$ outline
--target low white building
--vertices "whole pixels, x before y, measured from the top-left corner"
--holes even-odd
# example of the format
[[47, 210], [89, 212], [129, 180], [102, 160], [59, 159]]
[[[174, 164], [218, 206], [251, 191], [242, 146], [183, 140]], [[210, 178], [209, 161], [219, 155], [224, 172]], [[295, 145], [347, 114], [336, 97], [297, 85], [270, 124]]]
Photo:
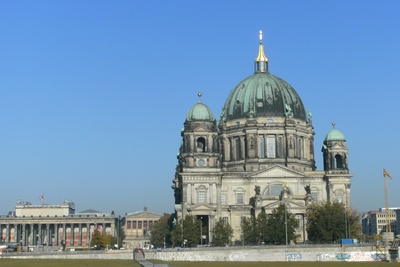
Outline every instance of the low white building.
[[0, 237], [2, 242], [16, 242], [23, 246], [39, 246], [43, 245], [52, 246], [64, 246], [70, 247], [84, 246], [82, 247], [90, 246], [90, 241], [92, 233], [96, 229], [105, 234], [117, 235], [118, 232], [116, 227], [118, 220], [114, 214], [109, 214], [91, 210], [87, 210], [79, 213], [75, 213], [75, 203], [64, 200], [62, 205], [50, 205], [46, 204], [40, 205], [33, 205], [28, 202], [23, 202], [19, 201], [15, 209], [15, 212], [11, 212], [7, 215], [0, 216]]

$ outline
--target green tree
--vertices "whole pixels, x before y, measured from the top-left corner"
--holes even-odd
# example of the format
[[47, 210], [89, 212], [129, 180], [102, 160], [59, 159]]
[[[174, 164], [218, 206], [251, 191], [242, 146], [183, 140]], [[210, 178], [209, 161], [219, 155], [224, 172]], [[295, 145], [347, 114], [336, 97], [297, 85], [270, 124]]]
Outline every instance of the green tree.
[[266, 213], [264, 208], [263, 207], [261, 211], [258, 215], [256, 221], [258, 236], [259, 234], [258, 242], [267, 242], [268, 240], [268, 227], [267, 223], [268, 221], [268, 217]]
[[229, 244], [233, 235], [233, 231], [232, 227], [221, 218], [217, 221], [217, 222], [215, 226], [212, 231], [212, 236], [213, 244], [216, 246], [224, 246]]
[[320, 243], [334, 243], [343, 238], [358, 238], [360, 230], [360, 217], [357, 212], [349, 208], [346, 208], [343, 203], [326, 201], [322, 203], [310, 205], [307, 209], [307, 225], [308, 239], [313, 242]]
[[102, 234], [101, 232], [96, 229], [93, 233], [92, 236], [90, 245], [91, 247], [95, 247], [97, 249], [102, 249], [111, 248], [111, 235]]
[[291, 212], [290, 214], [289, 208], [284, 203], [280, 203], [278, 207], [272, 210], [272, 214], [268, 215], [267, 221], [266, 234], [268, 242], [275, 244], [286, 244], [286, 237], [288, 242], [288, 243], [293, 240], [296, 240], [297, 236], [296, 234], [296, 230], [299, 226], [299, 222]]
[[175, 226], [175, 227], [171, 233], [171, 241], [173, 245], [174, 246], [179, 244], [183, 246], [183, 235], [182, 231], [183, 229], [182, 220], [180, 220]]
[[259, 232], [257, 226], [257, 222], [256, 220], [253, 216], [249, 218], [244, 218], [241, 225], [242, 231], [242, 241], [247, 245], [253, 245], [258, 244], [259, 238]]
[[171, 235], [172, 225], [171, 220], [172, 216], [169, 214], [164, 213], [164, 214], [157, 222], [156, 221], [152, 227], [151, 234], [151, 244], [155, 246], [154, 247], [158, 248], [159, 247], [164, 247], [164, 243], [169, 246], [171, 243]]
[[[175, 244], [181, 244], [183, 247], [184, 240], [187, 240], [186, 244], [184, 245], [189, 246], [196, 244], [200, 244], [200, 237], [201, 231], [200, 229], [201, 225], [200, 220], [199, 220], [194, 216], [190, 215], [186, 215], [183, 221], [183, 228], [182, 226], [182, 222], [179, 222], [172, 233], [172, 242]], [[183, 233], [182, 235], [182, 231], [183, 229]]]

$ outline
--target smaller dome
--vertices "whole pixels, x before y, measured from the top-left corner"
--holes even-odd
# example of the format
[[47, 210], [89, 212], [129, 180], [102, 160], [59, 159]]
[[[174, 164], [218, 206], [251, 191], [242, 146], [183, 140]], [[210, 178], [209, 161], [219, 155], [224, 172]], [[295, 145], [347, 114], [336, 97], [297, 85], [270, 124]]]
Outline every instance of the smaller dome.
[[198, 92], [199, 101], [198, 103], [191, 107], [186, 116], [186, 121], [214, 121], [215, 119], [213, 114], [209, 107], [202, 103], [201, 102], [201, 98], [202, 94]]
[[186, 116], [186, 120], [189, 121], [199, 121], [197, 120], [206, 121], [214, 121], [214, 117], [212, 112], [205, 104], [201, 103], [197, 103], [189, 110]]
[[[334, 128], [333, 129], [329, 131], [324, 140], [324, 144], [325, 142], [334, 141], [346, 141], [345, 137], [342, 132]], [[333, 127], [335, 127], [335, 123], [332, 123]]]

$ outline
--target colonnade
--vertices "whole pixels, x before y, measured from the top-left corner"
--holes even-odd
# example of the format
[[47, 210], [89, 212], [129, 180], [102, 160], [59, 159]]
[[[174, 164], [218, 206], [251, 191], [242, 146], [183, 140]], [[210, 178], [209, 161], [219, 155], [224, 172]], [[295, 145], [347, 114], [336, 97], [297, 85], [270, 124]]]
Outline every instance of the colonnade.
[[16, 242], [23, 246], [34, 246], [38, 245], [59, 246], [63, 245], [70, 246], [89, 246], [91, 237], [95, 229], [99, 230], [101, 233], [115, 235], [115, 221], [113, 220], [110, 222], [58, 222], [57, 223], [40, 221], [42, 222], [12, 222], [4, 223], [0, 222], [0, 232], [1, 242], [9, 242], [11, 243]]

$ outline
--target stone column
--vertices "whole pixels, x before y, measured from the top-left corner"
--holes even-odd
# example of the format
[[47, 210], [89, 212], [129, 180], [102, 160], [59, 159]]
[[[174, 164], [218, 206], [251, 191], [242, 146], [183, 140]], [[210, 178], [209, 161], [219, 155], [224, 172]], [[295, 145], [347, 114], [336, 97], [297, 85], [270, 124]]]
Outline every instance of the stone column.
[[192, 187], [190, 183], [188, 184], [187, 185], [187, 191], [186, 189], [187, 195], [187, 201], [188, 205], [191, 205], [192, 203], [192, 194], [191, 190], [192, 192]]
[[190, 152], [191, 152], [195, 151], [194, 138], [193, 134], [191, 134], [190, 137]]
[[21, 242], [22, 240], [22, 245], [25, 246], [27, 245], [26, 240], [26, 224], [22, 224], [22, 238]]
[[209, 133], [207, 141], [208, 141], [207, 144], [206, 152], [211, 153], [212, 153], [214, 149], [213, 148], [213, 139], [212, 134]]
[[42, 235], [42, 224], [38, 224], [38, 245], [42, 245], [43, 244]]
[[63, 227], [62, 239], [63, 243], [61, 244], [66, 244], [66, 225], [64, 222]]
[[241, 153], [240, 151], [241, 159], [245, 159], [246, 157], [246, 151], [245, 140], [245, 136], [241, 136], [239, 137], [240, 139], [240, 147]]
[[182, 204], [181, 202], [182, 206], [181, 208], [182, 214], [182, 219], [183, 217], [184, 215], [185, 217], [186, 212], [183, 212], [187, 209], [188, 199], [188, 195], [187, 191], [188, 189], [188, 185], [186, 184], [182, 184], [183, 189], [182, 192]]
[[207, 201], [208, 204], [212, 204], [214, 200], [213, 197], [213, 190], [214, 192], [213, 188], [212, 183], [209, 183], [208, 186]]
[[225, 161], [229, 161], [231, 160], [230, 149], [230, 142], [229, 138], [225, 138], [225, 136], [223, 140], [224, 144], [224, 153], [225, 151], [224, 156], [225, 158], [224, 159]]
[[217, 196], [217, 184], [215, 183], [213, 183], [213, 204], [217, 204], [219, 202]]
[[74, 223], [71, 223], [70, 232], [70, 245], [73, 246], [75, 245], [75, 227]]
[[30, 232], [28, 238], [28, 244], [26, 245], [34, 245], [34, 235], [35, 237], [34, 224], [32, 223], [28, 226], [30, 226]]
[[45, 242], [47, 245], [51, 245], [51, 238], [50, 225], [48, 224], [46, 224], [46, 231]]
[[83, 224], [79, 223], [78, 238], [78, 245], [82, 245], [82, 225]]
[[6, 234], [5, 238], [6, 242], [10, 242], [10, 226], [8, 222], [6, 225]]
[[88, 222], [86, 225], [86, 230], [87, 228], [86, 233], [86, 242], [90, 248], [90, 225]]
[[58, 232], [59, 230], [57, 222], [55, 225], [54, 223], [54, 242], [52, 244], [57, 246], [58, 244], [59, 246], [58, 239], [59, 234]]

